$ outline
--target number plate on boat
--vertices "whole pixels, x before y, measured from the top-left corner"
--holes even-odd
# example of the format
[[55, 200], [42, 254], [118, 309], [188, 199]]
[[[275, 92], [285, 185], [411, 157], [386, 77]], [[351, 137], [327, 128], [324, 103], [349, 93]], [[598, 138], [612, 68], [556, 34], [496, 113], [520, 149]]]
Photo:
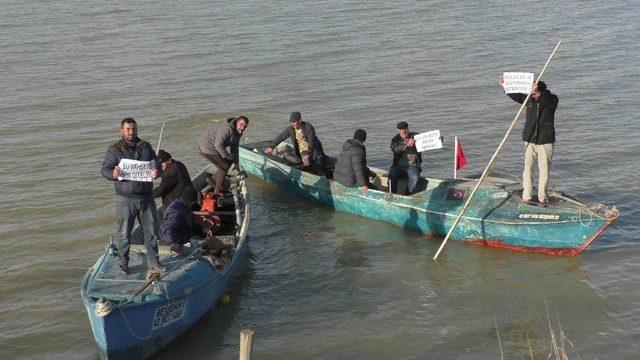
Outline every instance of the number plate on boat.
[[184, 316], [186, 308], [187, 299], [182, 299], [175, 302], [161, 307], [157, 309], [155, 315], [152, 329], [156, 329], [167, 325], [176, 321], [180, 319]]

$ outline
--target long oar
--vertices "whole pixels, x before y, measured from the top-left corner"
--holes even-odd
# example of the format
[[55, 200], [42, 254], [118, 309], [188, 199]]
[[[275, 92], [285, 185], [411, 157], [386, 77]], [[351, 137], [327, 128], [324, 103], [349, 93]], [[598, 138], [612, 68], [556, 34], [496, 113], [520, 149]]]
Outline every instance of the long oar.
[[160, 133], [157, 148], [156, 153], [159, 152], [162, 138], [163, 134], [163, 132], [166, 122], [163, 122]]
[[[528, 101], [531, 95], [531, 91], [525, 99], [498, 147], [489, 162], [463, 207], [460, 213], [451, 227], [448, 232], [440, 247], [433, 258], [434, 260], [438, 258], [439, 254], [441, 253], [454, 230], [460, 221], [467, 208], [471, 202], [480, 185], [488, 173], [489, 170], [506, 141], [517, 120]], [[560, 40], [549, 57], [535, 83], [538, 84], [551, 60], [562, 42]]]

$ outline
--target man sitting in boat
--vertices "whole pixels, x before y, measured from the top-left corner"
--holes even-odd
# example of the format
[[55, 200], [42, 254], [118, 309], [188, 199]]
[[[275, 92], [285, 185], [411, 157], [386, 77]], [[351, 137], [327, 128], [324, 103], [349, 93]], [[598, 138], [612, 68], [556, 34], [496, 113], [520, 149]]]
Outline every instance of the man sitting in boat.
[[369, 189], [379, 190], [369, 180], [369, 176], [375, 176], [375, 173], [371, 172], [366, 165], [366, 149], [364, 145], [366, 138], [366, 132], [362, 129], [357, 129], [354, 133], [353, 138], [348, 140], [343, 144], [343, 148], [337, 160], [334, 172], [334, 180], [347, 187], [359, 187], [364, 193]]
[[189, 187], [193, 189], [191, 178], [186, 167], [182, 162], [172, 159], [171, 154], [162, 149], [158, 153], [158, 158], [162, 163], [162, 179], [160, 185], [153, 190], [153, 198], [162, 197], [162, 203], [165, 209], [177, 198], [180, 197], [184, 189]]
[[292, 112], [289, 121], [290, 125], [277, 136], [265, 150], [265, 155], [272, 155], [274, 147], [291, 137], [294, 147], [296, 156], [300, 159], [305, 167], [304, 170], [320, 176], [332, 177], [332, 173], [330, 169], [328, 157], [324, 154], [323, 147], [320, 141], [316, 135], [314, 127], [309, 123], [302, 120], [300, 112]]
[[144, 243], [146, 247], [146, 260], [149, 271], [160, 272], [165, 270], [159, 261], [157, 250], [157, 211], [153, 197], [152, 182], [126, 180], [121, 177], [122, 171], [119, 166], [121, 160], [126, 159], [141, 161], [155, 161], [156, 167], [151, 171], [152, 178], [156, 178], [162, 171], [156, 154], [149, 143], [137, 137], [137, 122], [132, 118], [126, 118], [121, 121], [120, 131], [122, 139], [108, 147], [101, 169], [102, 176], [108, 180], [113, 181], [116, 194], [117, 247], [119, 258], [120, 274], [129, 274], [129, 255], [132, 230], [137, 217], [144, 234]]
[[175, 199], [164, 212], [162, 229], [161, 234], [161, 245], [169, 245], [172, 252], [179, 252], [184, 244], [189, 243], [193, 235], [194, 231], [195, 216], [193, 215], [192, 208], [193, 204], [197, 201], [197, 196], [195, 190], [191, 187], [185, 188], [180, 197]]
[[413, 137], [418, 133], [410, 132], [409, 131], [407, 122], [402, 121], [397, 124], [397, 132], [399, 133], [392, 138], [390, 147], [394, 154], [393, 163], [389, 171], [389, 177], [391, 184], [391, 193], [397, 193], [398, 181], [402, 178], [407, 178], [408, 180], [406, 195], [410, 195], [414, 192], [420, 176], [422, 159], [420, 154], [415, 147], [415, 140]]
[[220, 193], [223, 189], [224, 180], [228, 171], [233, 164], [236, 170], [239, 163], [239, 143], [242, 135], [248, 126], [249, 122], [248, 118], [244, 116], [240, 116], [237, 118], [230, 118], [225, 121], [219, 121], [213, 127], [202, 134], [198, 140], [197, 144], [197, 148], [200, 154], [215, 165], [219, 169], [215, 173], [215, 182], [214, 193]]

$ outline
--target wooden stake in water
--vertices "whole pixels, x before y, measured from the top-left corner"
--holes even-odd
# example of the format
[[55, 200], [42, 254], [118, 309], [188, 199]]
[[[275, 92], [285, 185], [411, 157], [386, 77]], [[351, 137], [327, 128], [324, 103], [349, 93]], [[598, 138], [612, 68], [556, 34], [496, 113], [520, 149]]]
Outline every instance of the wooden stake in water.
[[240, 334], [240, 353], [239, 360], [250, 360], [252, 351], [252, 337], [254, 333], [251, 329], [243, 329]]
[[[471, 202], [481, 183], [487, 175], [489, 170], [506, 141], [517, 120], [528, 101], [531, 96], [531, 91], [525, 99], [511, 124], [508, 129], [502, 140], [476, 184], [473, 190], [469, 196], [460, 213], [449, 230], [441, 245], [433, 258], [434, 260], [438, 258], [439, 254], [441, 253], [454, 230], [460, 221], [463, 215]], [[562, 42], [560, 40], [548, 59], [535, 83], [538, 84], [551, 60]]]

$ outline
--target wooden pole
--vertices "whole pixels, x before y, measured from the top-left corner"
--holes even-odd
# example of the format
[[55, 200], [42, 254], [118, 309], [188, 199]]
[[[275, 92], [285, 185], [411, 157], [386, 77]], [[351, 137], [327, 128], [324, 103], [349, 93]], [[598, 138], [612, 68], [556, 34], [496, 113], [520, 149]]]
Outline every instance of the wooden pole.
[[[441, 245], [433, 258], [435, 261], [444, 248], [451, 235], [471, 202], [480, 185], [488, 173], [489, 170], [506, 141], [517, 120], [528, 101], [531, 96], [531, 92], [529, 92], [503, 138], [493, 155], [474, 188], [463, 207], [460, 213], [449, 230]], [[561, 43], [560, 40], [549, 57], [540, 74], [535, 82], [537, 84], [542, 77], [546, 69]]]
[[254, 333], [251, 329], [243, 329], [240, 334], [240, 353], [239, 360], [250, 360], [252, 351], [252, 337]]
[[160, 133], [157, 147], [156, 154], [159, 152], [161, 144], [162, 136], [163, 136], [163, 132], [166, 122], [163, 122]]

